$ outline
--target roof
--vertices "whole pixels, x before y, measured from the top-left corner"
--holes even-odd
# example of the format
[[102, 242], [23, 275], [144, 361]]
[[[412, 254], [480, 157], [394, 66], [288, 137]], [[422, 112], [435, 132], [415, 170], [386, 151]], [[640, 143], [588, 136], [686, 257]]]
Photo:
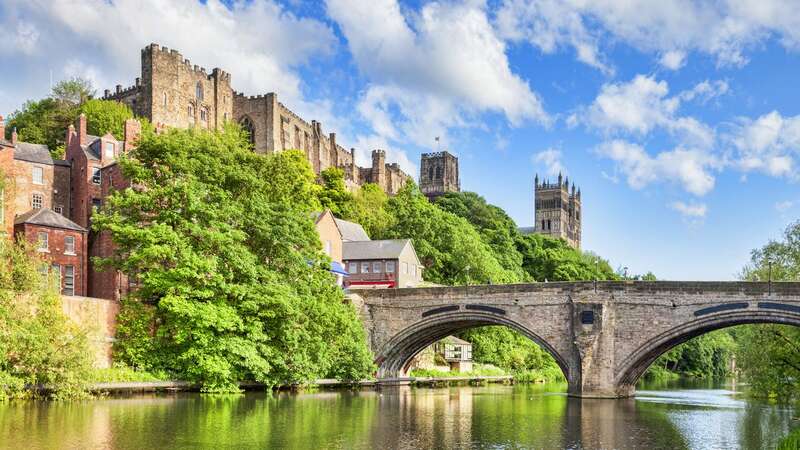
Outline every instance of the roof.
[[53, 159], [53, 164], [56, 165], [68, 167], [71, 167], [71, 165], [68, 161], [59, 159]]
[[22, 142], [17, 142], [15, 146], [14, 155], [14, 159], [24, 161], [49, 165], [53, 165], [53, 159], [47, 146], [42, 144], [34, 144]]
[[27, 224], [72, 230], [86, 232], [86, 229], [73, 222], [62, 215], [55, 212], [48, 208], [41, 208], [37, 209], [34, 209], [19, 216], [14, 221], [15, 225], [20, 224]]
[[87, 143], [81, 146], [87, 158], [91, 160], [100, 160], [100, 137], [92, 135], [87, 134], [86, 139]]
[[441, 342], [449, 344], [468, 345], [473, 345], [469, 342], [461, 339], [451, 335], [441, 339]]
[[389, 259], [398, 259], [407, 246], [412, 246], [410, 239], [397, 239], [393, 240], [357, 241], [343, 242], [343, 260]]
[[520, 234], [526, 235], [535, 233], [535, 227], [518, 227], [517, 229]]
[[369, 241], [370, 239], [366, 232], [360, 224], [343, 220], [342, 219], [334, 218], [336, 224], [340, 231], [343, 241], [347, 242], [350, 241]]

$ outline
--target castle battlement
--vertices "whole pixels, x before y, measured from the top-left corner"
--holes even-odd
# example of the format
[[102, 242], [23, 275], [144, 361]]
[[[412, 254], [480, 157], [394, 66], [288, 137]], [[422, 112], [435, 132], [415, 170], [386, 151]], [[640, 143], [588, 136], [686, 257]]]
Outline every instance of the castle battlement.
[[[287, 107], [282, 103], [278, 102], [279, 107], [282, 108], [283, 112], [289, 115], [294, 119], [309, 127], [313, 127], [313, 125], [309, 123], [302, 118]], [[312, 123], [317, 123], [320, 127], [320, 134], [321, 132], [321, 123], [317, 121], [312, 121]]]
[[446, 156], [453, 157], [451, 158], [459, 159], [454, 155], [453, 155], [446, 151], [441, 151], [437, 152], [424, 153], [420, 156], [423, 158], [442, 158]]

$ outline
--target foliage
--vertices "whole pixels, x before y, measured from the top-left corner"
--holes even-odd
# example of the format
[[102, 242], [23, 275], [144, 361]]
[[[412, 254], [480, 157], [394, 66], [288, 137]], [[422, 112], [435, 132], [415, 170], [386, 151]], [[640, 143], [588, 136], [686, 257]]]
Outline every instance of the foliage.
[[474, 364], [473, 370], [465, 372], [449, 371], [444, 371], [436, 369], [415, 369], [411, 371], [411, 376], [421, 378], [445, 378], [468, 377], [499, 376], [508, 375], [506, 371], [494, 366], [486, 364]]
[[485, 326], [471, 329], [461, 333], [459, 337], [473, 343], [473, 359], [484, 364], [491, 364], [511, 372], [522, 372], [532, 370], [540, 370], [554, 368], [560, 372], [560, 368], [550, 354], [543, 349], [529, 338], [516, 331], [504, 326]]
[[[87, 383], [91, 362], [87, 333], [63, 314], [58, 279], [54, 274], [43, 280], [38, 270], [45, 262], [38, 257], [30, 246], [23, 243], [15, 244], [8, 240], [0, 239], [0, 400], [38, 395], [42, 392], [51, 399], [78, 398], [88, 396]], [[30, 387], [43, 387], [46, 391], [39, 391]]]
[[52, 87], [51, 98], [62, 105], [77, 106], [82, 105], [94, 96], [95, 92], [90, 81], [79, 77], [74, 77], [69, 79], [60, 81]]
[[538, 281], [568, 281], [615, 280], [621, 278], [614, 271], [607, 261], [590, 252], [582, 252], [571, 247], [563, 240], [550, 238], [537, 234], [517, 236], [517, 246], [523, 258], [523, 268], [532, 278]]
[[[773, 395], [785, 398], [796, 397], [800, 389], [800, 332], [800, 328], [796, 327], [776, 325], [748, 325], [738, 330], [736, 335], [739, 346], [737, 361], [745, 379], [751, 386], [754, 395], [768, 396]], [[787, 226], [781, 240], [772, 240], [761, 248], [752, 251], [750, 263], [745, 267], [741, 274], [742, 279], [753, 281], [765, 281], [771, 279], [775, 281], [800, 281], [800, 221]]]
[[730, 375], [730, 363], [736, 351], [736, 344], [730, 333], [726, 330], [718, 330], [697, 337], [671, 349], [659, 357], [652, 365], [646, 377], [650, 379], [657, 379], [667, 377], [662, 371], [668, 371], [673, 373], [696, 378], [720, 378]]
[[322, 188], [318, 194], [318, 198], [323, 208], [328, 208], [337, 217], [342, 218], [352, 216], [354, 205], [354, 199], [352, 193], [347, 190], [344, 180], [344, 173], [341, 168], [331, 167], [324, 170], [320, 173], [320, 179], [322, 183]]
[[201, 383], [205, 391], [236, 391], [238, 381], [255, 381], [271, 385], [309, 381], [326, 376], [359, 380], [372, 372], [371, 356], [354, 308], [346, 301], [327, 269], [328, 262], [315, 231], [310, 213], [320, 209], [314, 175], [302, 152], [288, 151], [267, 157], [248, 151], [245, 137], [237, 127], [230, 125], [224, 131], [172, 130], [159, 136], [145, 131], [135, 151], [119, 160], [124, 173], [136, 188], [113, 193], [104, 209], [92, 218], [96, 231], [110, 231], [119, 253], [103, 262], [138, 278], [139, 288], [122, 306], [116, 351], [119, 358], [134, 369], [165, 372], [185, 380]]
[[164, 374], [154, 374], [149, 372], [138, 370], [122, 365], [115, 365], [114, 367], [101, 369], [94, 369], [91, 373], [91, 380], [96, 383], [125, 382], [148, 382], [169, 380], [169, 377]]
[[94, 135], [101, 136], [110, 133], [117, 139], [121, 141], [124, 137], [124, 124], [127, 119], [133, 118], [133, 114], [129, 107], [123, 103], [106, 100], [92, 99], [87, 101], [80, 106], [79, 113], [83, 113], [86, 117], [87, 121], [87, 133]]
[[777, 450], [796, 450], [800, 448], [800, 428], [796, 428], [780, 442], [776, 449]]

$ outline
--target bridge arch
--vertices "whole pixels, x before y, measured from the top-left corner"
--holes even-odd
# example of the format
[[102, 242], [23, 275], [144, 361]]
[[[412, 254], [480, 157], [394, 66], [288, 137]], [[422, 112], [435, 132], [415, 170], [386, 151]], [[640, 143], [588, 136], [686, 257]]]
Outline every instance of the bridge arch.
[[793, 312], [778, 310], [758, 310], [748, 309], [746, 310], [727, 312], [699, 318], [684, 323], [647, 340], [622, 361], [617, 372], [616, 382], [618, 393], [625, 395], [632, 393], [638, 380], [658, 357], [675, 347], [693, 338], [712, 331], [737, 325], [752, 324], [772, 324], [791, 325], [800, 327], [800, 312]]
[[571, 382], [578, 372], [577, 368], [571, 368], [567, 359], [562, 355], [548, 342], [528, 327], [510, 318], [477, 311], [463, 311], [445, 314], [441, 314], [418, 321], [402, 330], [389, 339], [376, 354], [376, 363], [378, 367], [378, 378], [394, 378], [404, 376], [412, 359], [428, 346], [449, 335], [476, 327], [497, 325], [506, 326], [519, 332], [534, 342], [550, 354], [555, 360], [564, 374], [566, 379]]

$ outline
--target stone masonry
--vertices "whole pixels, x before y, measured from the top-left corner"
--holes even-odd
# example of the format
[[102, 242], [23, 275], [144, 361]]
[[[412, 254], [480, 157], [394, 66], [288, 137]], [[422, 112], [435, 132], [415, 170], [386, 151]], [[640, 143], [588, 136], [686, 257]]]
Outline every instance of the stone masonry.
[[460, 192], [460, 186], [458, 158], [446, 151], [432, 153], [422, 153], [421, 160], [419, 182], [419, 186], [422, 193], [432, 201], [438, 197], [449, 192]]
[[117, 85], [115, 91], [105, 90], [103, 99], [120, 101], [129, 105], [136, 114], [147, 118], [158, 127], [162, 126], [183, 128], [194, 127], [217, 129], [229, 120], [234, 120], [249, 132], [253, 149], [258, 153], [270, 154], [289, 149], [304, 151], [316, 174], [330, 167], [337, 167], [344, 171], [346, 184], [352, 188], [368, 183], [376, 183], [389, 195], [395, 194], [410, 177], [396, 164], [386, 164], [383, 150], [373, 150], [371, 167], [363, 168], [355, 165], [355, 149], [346, 149], [337, 143], [335, 133], [324, 134], [321, 122], [313, 120], [309, 123], [278, 101], [277, 93], [253, 96], [247, 96], [232, 89], [230, 74], [217, 68], [209, 72], [186, 59], [176, 50], [152, 44], [141, 50], [141, 77], [136, 78], [134, 85], [127, 88]]
[[535, 196], [534, 232], [548, 236], [563, 239], [574, 248], [581, 249], [581, 217], [582, 211], [580, 189], [576, 190], [574, 183], [570, 186], [568, 178], [564, 179], [559, 172], [557, 183], [551, 183], [546, 180], [540, 183], [537, 174], [535, 178]]
[[535, 341], [554, 357], [568, 380], [570, 395], [584, 397], [627, 397], [634, 394], [636, 381], [656, 358], [671, 348], [694, 337], [719, 328], [748, 323], [774, 323], [800, 326], [800, 283], [700, 282], [575, 282], [508, 285], [351, 291], [350, 297], [360, 313], [378, 366], [378, 379], [395, 381], [406, 374], [410, 360], [424, 348], [444, 337], [472, 327], [490, 325], [507, 325]]

